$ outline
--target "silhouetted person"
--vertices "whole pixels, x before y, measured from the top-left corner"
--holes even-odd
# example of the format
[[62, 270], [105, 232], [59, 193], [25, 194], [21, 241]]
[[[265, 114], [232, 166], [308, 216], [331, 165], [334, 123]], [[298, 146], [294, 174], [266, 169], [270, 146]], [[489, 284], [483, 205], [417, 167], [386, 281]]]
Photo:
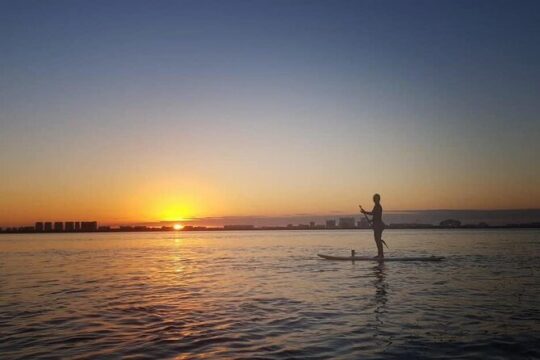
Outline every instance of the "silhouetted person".
[[383, 210], [380, 204], [380, 194], [373, 194], [373, 200], [375, 204], [371, 212], [367, 212], [360, 206], [361, 212], [366, 215], [372, 215], [371, 223], [374, 231], [374, 237], [378, 252], [377, 258], [384, 258], [383, 246], [382, 233], [385, 227], [385, 226], [382, 220], [382, 214]]

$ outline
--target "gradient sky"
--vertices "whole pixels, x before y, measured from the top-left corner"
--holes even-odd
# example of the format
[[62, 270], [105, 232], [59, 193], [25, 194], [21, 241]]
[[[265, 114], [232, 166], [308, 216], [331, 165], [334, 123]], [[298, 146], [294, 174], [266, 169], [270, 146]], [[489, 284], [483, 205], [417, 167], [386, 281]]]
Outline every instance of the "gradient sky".
[[381, 192], [385, 209], [511, 209], [540, 207], [540, 1], [13, 1], [0, 1], [0, 225], [22, 224], [40, 220], [96, 219], [103, 222], [154, 221], [196, 217], [307, 214], [356, 211], [358, 203], [370, 205], [372, 193]]

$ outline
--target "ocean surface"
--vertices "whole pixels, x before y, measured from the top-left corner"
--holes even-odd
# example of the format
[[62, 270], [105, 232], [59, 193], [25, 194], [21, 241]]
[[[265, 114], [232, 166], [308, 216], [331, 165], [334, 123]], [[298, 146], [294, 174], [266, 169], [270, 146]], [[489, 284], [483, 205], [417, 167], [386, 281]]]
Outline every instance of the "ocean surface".
[[361, 255], [376, 255], [372, 234], [365, 230], [336, 231], [267, 231], [0, 235], [0, 359], [114, 359], [118, 358], [239, 359], [443, 359], [540, 359], [540, 230], [386, 230], [383, 237], [390, 247], [386, 256], [446, 255], [444, 262], [392, 262], [380, 265], [375, 262], [337, 262], [318, 259], [317, 253], [348, 255], [353, 248]]

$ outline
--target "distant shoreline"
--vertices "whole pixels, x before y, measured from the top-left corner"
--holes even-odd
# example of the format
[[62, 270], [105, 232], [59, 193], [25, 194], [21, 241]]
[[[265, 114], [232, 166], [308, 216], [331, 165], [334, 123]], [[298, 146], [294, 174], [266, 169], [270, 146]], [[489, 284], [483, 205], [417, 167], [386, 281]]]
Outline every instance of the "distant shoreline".
[[[20, 228], [12, 229], [9, 228], [0, 230], [0, 234], [57, 234], [98, 233], [121, 233], [144, 232], [172, 232], [176, 233], [189, 232], [219, 232], [224, 231], [226, 232], [237, 231], [326, 231], [361, 230], [371, 230], [371, 228], [341, 228], [309, 227], [297, 226], [275, 227], [234, 226], [230, 227], [198, 227], [186, 228], [178, 230], [171, 227], [123, 227], [119, 228], [109, 227], [102, 227], [99, 229], [91, 231], [37, 231], [29, 229]], [[513, 224], [498, 226], [487, 226], [465, 225], [457, 227], [446, 227], [435, 225], [420, 224], [416, 225], [412, 224], [392, 224], [387, 226], [386, 230], [487, 230], [510, 229], [540, 229], [540, 223], [530, 223], [525, 224]]]

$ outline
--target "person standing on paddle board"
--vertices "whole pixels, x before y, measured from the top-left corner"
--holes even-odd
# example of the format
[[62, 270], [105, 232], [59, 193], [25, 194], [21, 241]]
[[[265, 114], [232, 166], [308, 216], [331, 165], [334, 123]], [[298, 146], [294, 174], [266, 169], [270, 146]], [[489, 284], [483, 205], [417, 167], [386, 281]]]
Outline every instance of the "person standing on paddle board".
[[[368, 212], [363, 209], [361, 205], [359, 206], [361, 211], [364, 215], [372, 215], [371, 224], [374, 231], [374, 237], [378, 252], [377, 258], [384, 258], [383, 246], [382, 233], [385, 227], [385, 225], [382, 219], [382, 214], [383, 210], [380, 204], [380, 194], [373, 194], [373, 200], [375, 204], [372, 211]], [[369, 218], [365, 217], [370, 221]]]

